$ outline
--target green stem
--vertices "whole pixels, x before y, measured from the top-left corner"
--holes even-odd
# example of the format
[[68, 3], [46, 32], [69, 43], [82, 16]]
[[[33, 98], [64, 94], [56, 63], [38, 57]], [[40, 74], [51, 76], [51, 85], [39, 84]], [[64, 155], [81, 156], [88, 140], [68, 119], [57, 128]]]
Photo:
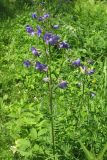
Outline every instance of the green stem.
[[[105, 106], [106, 106], [107, 102], [106, 95], [107, 97], [107, 58], [105, 58], [104, 67], [104, 78], [105, 76], [104, 84], [104, 92], [105, 102]], [[105, 108], [106, 108], [106, 107], [105, 107]]]
[[49, 104], [50, 108], [51, 120], [51, 126], [52, 138], [53, 152], [53, 157], [55, 160], [55, 139], [54, 126], [54, 119], [53, 114], [54, 116], [53, 103], [53, 95], [52, 82], [52, 78], [51, 73], [52, 75], [51, 68], [51, 54], [50, 45], [49, 47], [49, 62], [50, 66], [49, 67]]
[[85, 95], [85, 90], [86, 80], [86, 76], [84, 74], [84, 76], [83, 79], [84, 77], [83, 82], [83, 106], [86, 107], [87, 116], [87, 120], [89, 123], [89, 107], [86, 102], [86, 98], [87, 98]]

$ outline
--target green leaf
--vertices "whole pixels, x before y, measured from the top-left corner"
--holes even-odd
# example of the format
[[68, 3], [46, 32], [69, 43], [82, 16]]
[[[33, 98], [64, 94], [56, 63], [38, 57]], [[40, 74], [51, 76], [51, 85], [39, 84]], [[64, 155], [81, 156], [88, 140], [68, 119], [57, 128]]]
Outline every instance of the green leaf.
[[31, 148], [30, 141], [27, 139], [19, 139], [15, 141], [16, 146], [17, 150], [17, 152], [19, 152], [22, 156], [27, 157], [31, 156], [32, 155], [32, 151], [29, 149]]
[[25, 151], [18, 150], [18, 151], [20, 154], [21, 155], [25, 157], [27, 157], [32, 156], [32, 151], [30, 150], [25, 152]]
[[99, 160], [103, 160], [103, 157], [105, 153], [107, 150], [107, 142], [104, 146], [103, 150], [98, 154], [97, 159]]
[[36, 124], [36, 122], [34, 118], [24, 117], [19, 120], [22, 121], [23, 124], [30, 125]]
[[37, 130], [34, 128], [32, 128], [30, 134], [31, 139], [33, 140], [37, 139]]
[[41, 136], [47, 133], [47, 129], [42, 129], [38, 132], [38, 136]]
[[37, 144], [35, 144], [33, 148], [33, 152], [40, 153], [38, 154], [43, 154], [43, 150], [42, 147]]
[[35, 144], [33, 148], [33, 151], [38, 152], [40, 147], [39, 146], [38, 144]]
[[39, 122], [38, 127], [42, 128], [40, 127], [46, 127], [47, 128], [48, 127], [48, 123], [50, 123], [46, 120], [41, 120], [43, 121]]
[[84, 152], [88, 160], [96, 160], [95, 156], [89, 151], [88, 150], [85, 146], [80, 140], [79, 142], [80, 144], [82, 149], [83, 149]]
[[23, 112], [21, 116], [24, 117], [30, 117], [28, 118], [32, 117], [36, 117], [35, 116], [33, 113], [29, 112]]
[[7, 100], [8, 99], [8, 95], [6, 93], [3, 97], [3, 100]]
[[30, 141], [27, 139], [19, 139], [15, 141], [16, 146], [18, 149], [18, 150], [22, 151], [26, 151], [26, 148], [27, 150], [30, 146]]

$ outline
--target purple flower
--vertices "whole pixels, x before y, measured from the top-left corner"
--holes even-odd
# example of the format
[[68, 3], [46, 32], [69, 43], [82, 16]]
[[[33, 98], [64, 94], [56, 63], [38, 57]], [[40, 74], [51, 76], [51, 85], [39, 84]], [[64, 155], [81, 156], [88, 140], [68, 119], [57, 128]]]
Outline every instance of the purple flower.
[[38, 26], [37, 27], [37, 33], [38, 37], [40, 37], [42, 32], [41, 28]]
[[94, 74], [95, 70], [93, 69], [89, 70], [88, 69], [87, 74], [90, 75]]
[[59, 43], [59, 48], [63, 48], [66, 49], [70, 48], [69, 44], [64, 41]]
[[45, 19], [49, 17], [49, 14], [47, 13], [43, 15], [44, 20]]
[[49, 44], [50, 39], [52, 38], [52, 34], [50, 33], [46, 33], [43, 38], [47, 45], [48, 44]]
[[38, 19], [39, 21], [43, 21], [44, 17], [40, 16]]
[[54, 25], [53, 28], [55, 29], [59, 28], [59, 25]]
[[72, 65], [77, 67], [81, 66], [81, 61], [78, 57], [78, 59], [72, 62]]
[[62, 81], [58, 84], [59, 88], [63, 89], [66, 88], [68, 83], [66, 81]]
[[33, 35], [31, 36], [35, 35], [35, 33], [32, 27], [28, 25], [26, 27], [26, 31], [31, 35]]
[[43, 38], [46, 43], [46, 44], [55, 45], [57, 44], [59, 39], [60, 39], [60, 37], [56, 35], [52, 35], [52, 33], [46, 33]]
[[48, 71], [48, 69], [47, 65], [43, 64], [39, 63], [41, 62], [36, 62], [36, 65], [35, 66], [37, 70], [42, 71]]
[[30, 61], [28, 60], [26, 60], [22, 63], [26, 66], [24, 67], [29, 67], [30, 65]]
[[49, 43], [52, 45], [56, 45], [57, 44], [59, 39], [60, 39], [60, 37], [56, 35], [53, 35], [52, 38], [51, 38]]
[[39, 57], [40, 55], [36, 48], [32, 47], [31, 50], [33, 54]]
[[32, 13], [32, 17], [33, 19], [37, 18], [37, 17], [36, 13]]
[[38, 19], [39, 21], [43, 21], [45, 19], [49, 17], [49, 14], [44, 14], [44, 15], [39, 17]]

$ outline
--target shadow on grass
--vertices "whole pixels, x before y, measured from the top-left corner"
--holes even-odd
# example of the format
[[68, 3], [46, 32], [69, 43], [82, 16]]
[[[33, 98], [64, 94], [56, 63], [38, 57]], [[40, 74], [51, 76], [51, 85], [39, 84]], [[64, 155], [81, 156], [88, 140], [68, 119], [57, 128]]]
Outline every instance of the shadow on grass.
[[23, 10], [25, 6], [32, 6], [33, 5], [32, 1], [33, 2], [32, 0], [23, 0], [25, 1], [21, 0], [17, 0], [19, 1], [13, 0], [0, 0], [0, 17], [1, 21], [3, 18], [3, 20], [9, 18], [14, 18], [15, 16], [18, 12]]

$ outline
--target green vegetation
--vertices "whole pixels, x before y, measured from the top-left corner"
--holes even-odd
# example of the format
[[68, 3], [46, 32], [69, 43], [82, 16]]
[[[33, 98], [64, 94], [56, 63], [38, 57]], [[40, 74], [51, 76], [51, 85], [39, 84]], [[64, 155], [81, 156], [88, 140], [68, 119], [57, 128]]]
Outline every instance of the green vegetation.
[[[11, 5], [9, 1], [0, 2], [1, 5], [5, 7], [5, 12], [1, 11], [0, 49], [1, 53], [1, 69], [0, 73], [1, 77], [0, 87], [1, 85], [0, 112], [0, 160], [107, 160], [107, 127], [106, 123], [107, 119], [107, 42], [107, 1], [83, 0], [78, 0], [74, 1], [70, 0], [53, 1], [45, 0], [44, 4], [39, 0], [33, 3], [29, 0], [24, 2], [15, 0]], [[61, 42], [66, 41], [71, 47], [67, 49], [61, 49], [57, 48], [60, 42], [54, 46], [47, 45], [42, 37], [47, 32], [60, 36]], [[38, 35], [32, 36], [26, 32], [26, 26], [29, 25], [36, 30], [36, 26], [41, 26], [42, 34], [39, 38]], [[38, 61], [49, 66], [49, 72], [40, 72], [34, 67], [36, 62]], [[32, 18], [32, 13], [35, 13], [39, 16], [41, 16], [45, 13], [49, 13], [49, 17], [42, 22], [36, 18]], [[31, 47], [38, 48], [41, 54], [39, 58], [31, 53]], [[26, 60], [29, 60], [31, 64], [28, 68], [22, 63]], [[82, 65], [75, 65], [75, 60], [80, 60]], [[62, 90], [61, 86], [60, 86], [63, 81], [67, 83]], [[49, 75], [49, 82], [43, 81]], [[55, 25], [59, 25], [57, 29], [52, 28]], [[23, 4], [23, 8], [19, 7]], [[50, 81], [51, 78], [52, 84]]]

